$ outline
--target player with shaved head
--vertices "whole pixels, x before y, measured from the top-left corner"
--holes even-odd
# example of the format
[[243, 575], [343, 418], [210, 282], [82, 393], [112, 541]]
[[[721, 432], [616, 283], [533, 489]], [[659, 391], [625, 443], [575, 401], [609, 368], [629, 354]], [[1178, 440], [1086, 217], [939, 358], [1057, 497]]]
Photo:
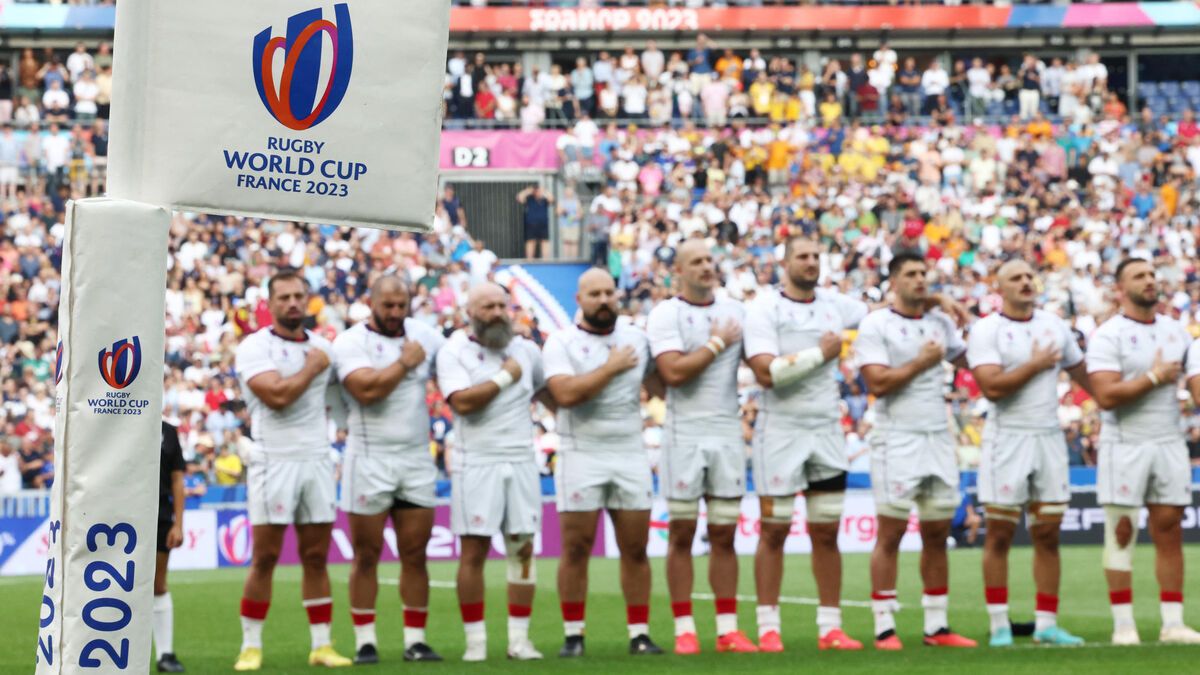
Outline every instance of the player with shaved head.
[[409, 318], [409, 290], [397, 276], [382, 276], [371, 286], [368, 299], [372, 317], [342, 333], [334, 342], [337, 369], [349, 411], [349, 431], [342, 474], [341, 509], [348, 513], [354, 556], [349, 582], [351, 611], [355, 632], [358, 664], [378, 663], [375, 610], [378, 587], [377, 566], [382, 549], [384, 529], [390, 515], [395, 532], [401, 565], [400, 594], [403, 604], [405, 661], [437, 661], [442, 659], [424, 642], [429, 590], [425, 551], [433, 528], [437, 471], [429, 451], [429, 418], [424, 396], [436, 354], [446, 342], [442, 335], [422, 322]]
[[536, 397], [552, 408], [553, 402], [546, 393], [541, 354], [534, 343], [513, 334], [507, 291], [498, 285], [488, 282], [472, 287], [468, 297], [469, 327], [454, 333], [436, 357], [438, 385], [457, 417], [455, 430], [457, 441], [450, 452], [452, 532], [461, 537], [457, 590], [467, 642], [464, 661], [484, 661], [487, 656], [487, 639], [484, 618], [484, 568], [493, 535], [503, 533], [506, 552], [509, 608], [508, 658], [523, 660], [543, 658], [529, 640], [528, 630], [536, 583], [533, 549], [534, 536], [540, 530], [541, 496], [539, 473], [534, 454], [530, 401]]
[[588, 563], [594, 543], [600, 509], [608, 509], [620, 553], [621, 583], [626, 602], [631, 655], [663, 653], [648, 637], [648, 625], [651, 572], [646, 552], [653, 493], [651, 470], [643, 443], [640, 395], [644, 381], [652, 391], [660, 391], [646, 334], [631, 325], [618, 323], [618, 295], [613, 279], [607, 271], [593, 268], [580, 276], [576, 298], [581, 316], [577, 326], [553, 333], [544, 346], [546, 385], [559, 407], [557, 430], [562, 440], [556, 459], [557, 503], [562, 533], [562, 551], [558, 572], [558, 586], [566, 636], [560, 657], [576, 657], [584, 655], [584, 622], [588, 577]]
[[1121, 262], [1115, 272], [1121, 312], [1101, 325], [1088, 341], [1087, 364], [1093, 394], [1103, 413], [1097, 465], [1097, 498], [1105, 513], [1105, 539], [1103, 559], [1114, 624], [1112, 642], [1117, 645], [1135, 645], [1141, 643], [1132, 611], [1132, 564], [1142, 506], [1148, 509], [1148, 528], [1156, 550], [1156, 573], [1160, 591], [1161, 627], [1159, 641], [1171, 643], [1200, 644], [1200, 634], [1183, 623], [1184, 565], [1181, 524], [1185, 508], [1192, 503], [1188, 452], [1180, 424], [1179, 381], [1186, 355], [1189, 383], [1194, 393], [1200, 393], [1200, 354], [1185, 327], [1177, 320], [1157, 313], [1161, 292], [1152, 263], [1132, 257]]
[[1036, 589], [1036, 613], [1035, 642], [1057, 645], [1079, 645], [1084, 641], [1057, 626], [1058, 591], [1060, 583], [1059, 530], [1070, 499], [1067, 444], [1057, 416], [1059, 373], [1065, 370], [1082, 388], [1089, 389], [1084, 356], [1068, 324], [1054, 314], [1036, 308], [1037, 280], [1032, 267], [1021, 259], [1003, 264], [996, 273], [996, 284], [1003, 301], [1002, 310], [984, 318], [971, 326], [966, 359], [982, 392], [991, 403], [984, 431], [978, 486], [979, 501], [986, 507], [987, 531], [983, 554], [985, 595], [991, 626], [990, 646], [1012, 646], [1013, 638], [1008, 611], [1008, 552], [1023, 510], [1027, 513], [1033, 545], [1033, 573]]
[[719, 278], [712, 253], [702, 239], [688, 239], [677, 248], [674, 273], [680, 294], [655, 306], [648, 317], [648, 332], [658, 371], [667, 386], [667, 412], [660, 475], [660, 490], [668, 501], [669, 531], [667, 578], [675, 621], [676, 654], [697, 654], [700, 650], [691, 604], [694, 581], [692, 554], [701, 497], [705, 499], [710, 550], [709, 581], [716, 599], [717, 652], [757, 652], [757, 647], [738, 628], [736, 609], [737, 567], [734, 540], [745, 488], [746, 458], [737, 392], [737, 373], [742, 353], [741, 337], [744, 312], [740, 303], [716, 295]]
[[761, 530], [755, 561], [759, 649], [766, 652], [783, 652], [779, 599], [783, 573], [784, 545], [791, 531], [796, 494], [805, 492], [807, 531], [812, 544], [812, 566], [820, 602], [817, 612], [819, 649], [861, 650], [862, 644], [846, 635], [841, 628], [841, 562], [838, 539], [849, 467], [839, 417], [840, 391], [837, 376], [837, 358], [841, 351], [843, 330], [856, 328], [869, 311], [866, 303], [817, 287], [820, 277], [820, 246], [810, 238], [794, 237], [787, 241], [782, 265], [783, 283], [778, 291], [763, 294], [747, 308], [744, 352], [759, 384], [765, 389], [755, 428], [752, 468], [760, 502]]

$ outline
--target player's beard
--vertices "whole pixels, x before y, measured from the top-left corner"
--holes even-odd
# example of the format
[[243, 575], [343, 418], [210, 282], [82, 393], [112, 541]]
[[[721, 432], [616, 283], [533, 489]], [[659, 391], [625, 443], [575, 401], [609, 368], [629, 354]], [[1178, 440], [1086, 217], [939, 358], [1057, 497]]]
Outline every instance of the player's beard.
[[381, 334], [388, 337], [397, 337], [402, 333], [403, 325], [403, 319], [393, 322], [395, 326], [389, 326], [389, 321], [377, 313], [373, 313], [373, 318], [376, 330]]
[[790, 281], [799, 289], [807, 292], [815, 290], [818, 283], [818, 279], [808, 279], [798, 275], [799, 276], [790, 277]]
[[474, 318], [471, 319], [472, 330], [477, 340], [487, 348], [495, 350], [503, 350], [508, 346], [514, 336], [510, 320], [506, 317], [501, 317], [489, 323], [484, 322]]
[[1144, 294], [1132, 294], [1129, 296], [1132, 303], [1142, 309], [1153, 309], [1159, 304], [1159, 295], [1156, 290], [1152, 296], [1148, 297]]
[[277, 317], [275, 320], [276, 324], [288, 331], [293, 332], [299, 330], [302, 326], [304, 321], [304, 317], [288, 317]]
[[585, 321], [592, 327], [602, 331], [606, 331], [612, 328], [617, 323], [617, 314], [612, 308], [602, 304], [593, 314], [584, 314]]

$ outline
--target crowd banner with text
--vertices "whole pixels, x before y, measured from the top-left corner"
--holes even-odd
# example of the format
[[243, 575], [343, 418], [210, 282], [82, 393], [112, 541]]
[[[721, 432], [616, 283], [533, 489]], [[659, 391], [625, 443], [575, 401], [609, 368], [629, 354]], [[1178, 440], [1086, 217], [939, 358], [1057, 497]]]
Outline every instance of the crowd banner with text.
[[557, 143], [563, 132], [550, 130], [527, 133], [513, 130], [487, 131], [469, 131], [447, 130], [442, 132], [440, 167], [444, 170], [497, 170], [556, 171], [560, 165]]
[[437, 183], [443, 81], [448, 37], [449, 3], [444, 0], [255, 0], [206, 0], [202, 2], [157, 2], [134, 0], [117, 5], [114, 85], [108, 189], [111, 196], [188, 210], [266, 218], [425, 231], [431, 228]]
[[58, 466], [45, 533], [44, 584], [36, 649], [37, 674], [145, 672], [149, 658], [156, 545], [164, 347], [163, 316], [169, 212], [158, 207], [112, 199], [89, 199], [68, 204], [63, 256], [56, 372], [55, 460]]

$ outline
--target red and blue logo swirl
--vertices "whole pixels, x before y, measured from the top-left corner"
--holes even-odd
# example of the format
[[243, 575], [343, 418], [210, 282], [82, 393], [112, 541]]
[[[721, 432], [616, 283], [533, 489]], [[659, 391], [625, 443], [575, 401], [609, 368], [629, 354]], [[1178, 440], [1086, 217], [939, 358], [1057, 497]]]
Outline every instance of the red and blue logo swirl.
[[64, 346], [62, 341], [60, 340], [57, 344], [55, 359], [55, 385], [60, 384], [64, 374], [62, 366], [63, 366]]
[[[295, 131], [304, 131], [321, 123], [337, 109], [346, 94], [353, 65], [353, 32], [347, 3], [339, 3], [334, 6], [335, 23], [324, 18], [322, 9], [318, 8], [299, 13], [287, 19], [287, 37], [273, 37], [270, 26], [255, 37], [252, 56], [253, 73], [260, 98], [267, 109], [280, 124]], [[276, 78], [275, 67], [280, 50], [283, 54], [282, 72]], [[330, 47], [330, 55], [325, 57], [326, 36]]]
[[117, 390], [121, 390], [131, 385], [136, 379], [139, 373], [142, 358], [142, 354], [139, 337], [134, 335], [130, 340], [122, 339], [113, 343], [111, 349], [101, 349], [98, 356], [98, 365], [101, 376], [108, 386]]

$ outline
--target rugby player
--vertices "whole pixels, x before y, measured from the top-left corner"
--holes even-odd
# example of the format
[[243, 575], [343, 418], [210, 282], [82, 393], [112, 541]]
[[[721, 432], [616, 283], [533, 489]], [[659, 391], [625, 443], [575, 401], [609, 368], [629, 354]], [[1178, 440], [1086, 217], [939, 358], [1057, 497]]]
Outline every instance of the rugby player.
[[1027, 511], [1033, 548], [1033, 573], [1036, 589], [1034, 641], [1053, 645], [1079, 645], [1084, 641], [1057, 626], [1060, 580], [1059, 529], [1070, 498], [1067, 445], [1057, 417], [1059, 372], [1064, 371], [1085, 390], [1090, 388], [1082, 351], [1069, 325], [1055, 314], [1035, 308], [1037, 279], [1030, 264], [1018, 259], [1006, 263], [997, 270], [996, 282], [1003, 308], [971, 326], [966, 359], [983, 394], [992, 403], [984, 429], [981, 462], [978, 474], [978, 496], [985, 509], [987, 528], [982, 561], [987, 609], [991, 625], [990, 646], [1011, 646], [1014, 640], [1008, 613], [1008, 553], [1023, 510]]
[[699, 498], [705, 497], [710, 548], [709, 580], [715, 596], [718, 652], [757, 652], [757, 647], [738, 628], [736, 609], [737, 563], [734, 540], [745, 483], [746, 461], [737, 392], [737, 372], [741, 357], [743, 305], [715, 294], [719, 279], [712, 254], [702, 239], [690, 239], [679, 245], [674, 266], [681, 294], [657, 305], [648, 317], [648, 333], [657, 369], [667, 387], [667, 415], [660, 472], [660, 489], [668, 501], [669, 523], [667, 578], [675, 621], [676, 654], [697, 654], [700, 650], [692, 610], [693, 571], [692, 550], [699, 513]]
[[426, 324], [408, 318], [410, 295], [405, 283], [396, 276], [384, 276], [375, 281], [369, 292], [370, 318], [339, 335], [333, 344], [339, 378], [348, 397], [348, 435], [342, 474], [342, 510], [348, 513], [354, 556], [349, 582], [351, 611], [356, 637], [356, 664], [378, 663], [375, 608], [378, 589], [377, 566], [382, 549], [385, 526], [390, 515], [401, 564], [400, 594], [403, 605], [405, 661], [441, 661], [441, 657], [426, 644], [425, 632], [429, 594], [426, 549], [433, 529], [437, 470], [429, 450], [429, 416], [425, 398], [435, 356], [446, 338]]
[[647, 452], [643, 446], [640, 395], [644, 380], [651, 389], [662, 390], [654, 375], [648, 339], [642, 331], [628, 324], [618, 325], [618, 297], [612, 276], [606, 271], [594, 267], [580, 276], [576, 298], [582, 315], [577, 326], [554, 333], [543, 347], [547, 387], [559, 407], [557, 431], [562, 440], [556, 459], [557, 504], [562, 532], [562, 551], [558, 571], [558, 587], [566, 637], [560, 657], [576, 657], [584, 655], [585, 604], [588, 581], [588, 564], [595, 538], [600, 508], [608, 509], [620, 554], [620, 577], [626, 603], [631, 655], [663, 653], [648, 637], [648, 625], [651, 572], [646, 553], [653, 488]]
[[820, 602], [817, 612], [819, 649], [861, 650], [863, 644], [849, 637], [841, 628], [840, 598], [842, 569], [838, 538], [849, 466], [839, 416], [840, 393], [837, 378], [837, 359], [842, 347], [842, 330], [856, 327], [869, 311], [866, 304], [832, 291], [816, 290], [820, 275], [820, 248], [814, 240], [794, 236], [785, 243], [783, 285], [777, 292], [765, 293], [747, 308], [744, 340], [748, 363], [765, 391], [756, 422], [752, 463], [756, 488], [760, 496], [761, 530], [755, 561], [759, 649], [765, 652], [783, 652], [779, 603], [785, 543], [791, 531], [796, 494], [805, 492], [807, 529], [812, 545], [812, 567]]
[[508, 295], [504, 288], [490, 282], [472, 287], [468, 297], [469, 328], [455, 332], [436, 356], [438, 385], [458, 417], [455, 432], [458, 440], [451, 453], [451, 529], [462, 538], [457, 588], [467, 644], [464, 661], [484, 661], [487, 656], [487, 639], [484, 621], [484, 567], [493, 535], [503, 533], [506, 554], [509, 608], [507, 656], [518, 661], [543, 658], [527, 637], [536, 581], [533, 545], [541, 520], [541, 495], [539, 473], [533, 452], [533, 426], [529, 404], [534, 397], [553, 408], [553, 401], [545, 391], [541, 353], [533, 342], [514, 335], [508, 311]]
[[270, 605], [273, 572], [279, 557], [287, 525], [295, 525], [302, 568], [302, 598], [309, 619], [311, 640], [310, 665], [340, 667], [354, 663], [333, 650], [331, 640], [332, 602], [326, 565], [331, 531], [336, 515], [335, 467], [329, 453], [327, 395], [339, 395], [332, 377], [332, 344], [303, 327], [309, 292], [306, 280], [294, 271], [280, 271], [268, 281], [268, 306], [274, 325], [247, 336], [237, 348], [235, 365], [251, 418], [250, 429], [254, 445], [247, 467], [247, 502], [253, 542], [252, 558], [241, 603], [242, 649], [234, 668], [239, 671], [259, 670], [262, 663], [262, 628]]
[[1200, 634], [1183, 624], [1183, 596], [1184, 566], [1181, 523], [1185, 507], [1192, 504], [1188, 453], [1181, 427], [1178, 387], [1185, 357], [1189, 357], [1189, 386], [1199, 394], [1200, 356], [1193, 347], [1190, 334], [1180, 322], [1156, 312], [1161, 292], [1152, 263], [1132, 257], [1121, 262], [1115, 271], [1120, 313], [1102, 324], [1088, 341], [1087, 364], [1094, 397], [1103, 411], [1097, 465], [1097, 498], [1105, 512], [1105, 539], [1103, 561], [1114, 624], [1112, 642], [1116, 645], [1135, 645], [1141, 643], [1132, 611], [1132, 563], [1142, 506], [1148, 509], [1148, 529], [1156, 550], [1156, 573], [1160, 591], [1162, 625], [1159, 640], [1166, 643], [1200, 644]]
[[961, 500], [958, 490], [959, 474], [944, 395], [946, 381], [943, 360], [965, 368], [965, 347], [951, 318], [938, 309], [928, 311], [927, 266], [922, 256], [901, 251], [889, 264], [889, 280], [893, 296], [890, 307], [872, 311], [861, 323], [855, 347], [869, 392], [876, 397], [876, 424], [871, 434], [872, 476], [879, 530], [871, 561], [872, 604], [875, 617], [876, 649], [897, 650], [903, 647], [895, 631], [897, 561], [900, 542], [907, 529], [912, 507], [918, 509], [922, 547], [920, 568], [924, 585], [924, 644], [933, 646], [974, 647], [977, 643], [951, 631], [948, 624], [948, 564], [946, 545], [953, 516]]
[[167, 582], [170, 551], [181, 546], [184, 540], [183, 525], [185, 502], [184, 476], [186, 467], [176, 427], [163, 420], [161, 430], [160, 453], [160, 472], [156, 567], [154, 581], [153, 636], [158, 658], [156, 665], [158, 672], [171, 673], [181, 673], [186, 671], [174, 654], [173, 641], [173, 605]]

